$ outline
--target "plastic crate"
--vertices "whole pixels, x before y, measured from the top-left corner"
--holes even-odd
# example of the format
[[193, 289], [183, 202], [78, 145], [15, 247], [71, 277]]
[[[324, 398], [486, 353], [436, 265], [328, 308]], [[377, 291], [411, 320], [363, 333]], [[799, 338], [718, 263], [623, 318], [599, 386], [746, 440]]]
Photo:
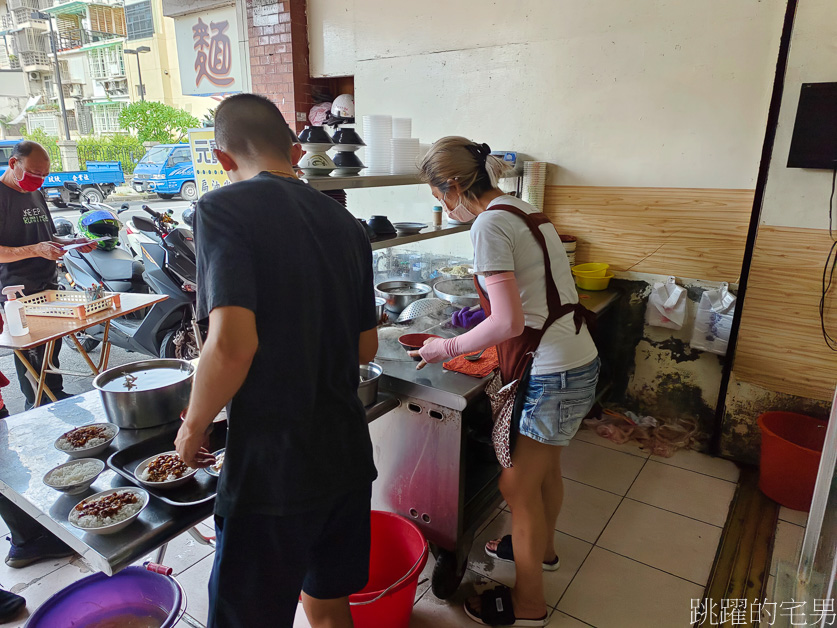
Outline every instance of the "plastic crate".
[[96, 313], [119, 307], [120, 303], [120, 295], [116, 293], [108, 293], [102, 298], [90, 301], [85, 293], [76, 291], [62, 290], [49, 290], [32, 295], [21, 297], [17, 300], [24, 305], [26, 316], [42, 316], [83, 320]]

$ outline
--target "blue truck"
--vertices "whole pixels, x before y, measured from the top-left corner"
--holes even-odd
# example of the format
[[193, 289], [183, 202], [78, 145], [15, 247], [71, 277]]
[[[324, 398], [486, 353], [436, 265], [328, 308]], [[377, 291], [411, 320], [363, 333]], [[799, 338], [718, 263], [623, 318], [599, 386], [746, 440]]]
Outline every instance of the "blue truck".
[[194, 169], [189, 144], [161, 144], [151, 147], [135, 167], [132, 185], [137, 192], [154, 192], [164, 199], [170, 199], [176, 195], [180, 195], [183, 200], [192, 201], [198, 199], [198, 193], [195, 181]]
[[[81, 171], [55, 172], [46, 177], [42, 189], [47, 199], [57, 207], [66, 207], [66, 203], [70, 200], [69, 191], [63, 188], [63, 182], [68, 181], [74, 181], [81, 186], [80, 194], [85, 197], [88, 202], [102, 202], [114, 191], [117, 185], [124, 183], [125, 179], [120, 161], [95, 162], [87, 161], [86, 166], [87, 170]], [[0, 175], [8, 168], [8, 161], [16, 144], [20, 140], [2, 140], [0, 144]]]

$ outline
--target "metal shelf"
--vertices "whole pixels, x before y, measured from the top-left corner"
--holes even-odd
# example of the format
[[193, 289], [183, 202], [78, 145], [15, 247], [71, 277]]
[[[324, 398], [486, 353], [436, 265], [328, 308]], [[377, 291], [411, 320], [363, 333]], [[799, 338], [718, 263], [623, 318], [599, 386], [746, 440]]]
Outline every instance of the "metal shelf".
[[404, 244], [413, 243], [445, 236], [470, 231], [471, 224], [446, 227], [429, 228], [422, 233], [406, 236], [397, 236], [372, 242], [371, 245], [373, 251], [392, 247]]
[[335, 176], [313, 177], [303, 178], [312, 187], [321, 191], [333, 190], [400, 186], [421, 184], [422, 182], [417, 175], [360, 175], [340, 177]]

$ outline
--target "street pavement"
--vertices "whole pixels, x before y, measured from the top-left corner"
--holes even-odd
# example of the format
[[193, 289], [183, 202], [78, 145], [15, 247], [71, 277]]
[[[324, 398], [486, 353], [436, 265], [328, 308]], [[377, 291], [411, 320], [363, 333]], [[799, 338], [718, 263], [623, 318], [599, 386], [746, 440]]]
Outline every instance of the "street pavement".
[[[18, 385], [14, 363], [13, 352], [0, 349], [0, 370], [11, 381], [10, 385], [2, 389], [2, 396], [10, 412], [14, 414], [24, 411], [24, 398]], [[120, 220], [127, 222], [132, 216], [145, 214], [141, 208], [143, 202], [156, 211], [164, 211], [170, 208], [174, 210], [174, 218], [182, 223], [182, 212], [190, 206], [187, 201], [173, 200], [151, 200], [139, 202], [130, 202], [131, 209], [120, 215]], [[82, 357], [65, 342], [60, 355], [61, 370], [68, 370], [82, 373], [90, 371]], [[79, 394], [93, 390], [92, 377], [64, 376], [64, 390], [71, 394]], [[126, 351], [117, 347], [112, 347], [108, 366], [117, 366], [147, 358], [142, 354]], [[65, 217], [75, 222], [80, 214], [77, 210], [67, 209], [59, 209], [49, 206], [53, 217]], [[98, 362], [100, 354], [100, 347], [90, 354], [94, 362]], [[119, 209], [121, 202], [113, 205], [115, 209]]]

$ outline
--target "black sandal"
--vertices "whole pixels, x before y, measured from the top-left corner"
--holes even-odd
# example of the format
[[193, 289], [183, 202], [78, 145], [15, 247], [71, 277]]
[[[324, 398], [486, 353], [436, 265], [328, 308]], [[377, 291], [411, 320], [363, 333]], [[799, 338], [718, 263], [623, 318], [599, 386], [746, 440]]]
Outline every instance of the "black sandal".
[[[503, 562], [514, 562], [514, 555], [511, 535], [505, 535], [500, 541], [496, 550], [489, 549], [488, 545], [485, 546], [485, 553], [496, 560]], [[555, 561], [550, 563], [544, 562], [542, 566], [544, 571], [557, 571], [560, 567], [560, 559], [556, 556]]]
[[467, 600], [464, 605], [464, 609], [469, 618], [480, 624], [488, 626], [507, 626], [525, 628], [541, 628], [547, 626], [549, 618], [549, 613], [538, 619], [517, 619], [514, 613], [511, 595], [511, 589], [502, 585], [485, 591], [479, 596], [481, 605], [479, 612], [473, 608]]

